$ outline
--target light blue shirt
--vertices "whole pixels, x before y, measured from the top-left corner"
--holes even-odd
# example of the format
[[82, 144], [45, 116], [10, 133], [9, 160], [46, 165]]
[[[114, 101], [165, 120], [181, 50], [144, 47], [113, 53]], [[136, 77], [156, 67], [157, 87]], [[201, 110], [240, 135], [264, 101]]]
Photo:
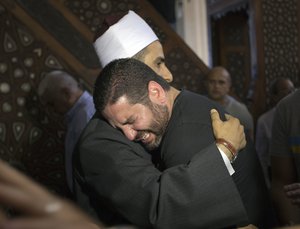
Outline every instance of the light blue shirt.
[[65, 116], [65, 120], [67, 127], [67, 131], [65, 141], [65, 163], [66, 177], [69, 188], [72, 190], [73, 181], [72, 174], [72, 157], [75, 146], [79, 138], [81, 133], [87, 124], [94, 114], [95, 110], [92, 96], [86, 91], [85, 91], [70, 110], [69, 110]]

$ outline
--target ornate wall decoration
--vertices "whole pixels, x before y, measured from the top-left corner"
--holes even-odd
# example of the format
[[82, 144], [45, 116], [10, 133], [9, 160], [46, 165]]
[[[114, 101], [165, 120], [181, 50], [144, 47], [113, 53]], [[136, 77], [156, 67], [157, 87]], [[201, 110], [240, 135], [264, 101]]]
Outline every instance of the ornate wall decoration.
[[127, 11], [131, 9], [138, 12], [140, 7], [137, 1], [131, 0], [122, 1], [100, 0], [74, 0], [76, 1], [70, 0], [64, 1], [64, 5], [68, 8], [89, 28], [91, 32], [96, 32], [102, 23], [105, 16], [116, 13], [123, 12]]
[[248, 80], [245, 76], [245, 72], [246, 66], [245, 60], [247, 60], [243, 52], [228, 52], [227, 55], [228, 71], [230, 72], [232, 79], [232, 92], [240, 98], [241, 98], [245, 101], [248, 93], [245, 89], [245, 85], [248, 85], [249, 78]]
[[0, 4], [0, 24], [2, 33], [0, 38], [1, 45], [0, 50], [1, 54], [0, 61], [0, 143], [0, 154], [1, 158], [9, 162], [14, 166], [22, 170], [55, 192], [62, 194], [66, 193], [63, 164], [63, 145], [64, 125], [58, 122], [46, 112], [39, 102], [36, 91], [38, 84], [44, 73], [52, 69], [62, 69], [64, 65], [48, 48], [45, 44], [36, 39], [30, 29], [24, 26], [24, 24], [11, 15], [4, 5]]
[[241, 6], [237, 6], [227, 7], [225, 13], [221, 11], [212, 15], [211, 16], [212, 41], [213, 61], [213, 65], [216, 66], [220, 65], [225, 67], [230, 73], [232, 81], [231, 94], [236, 97], [244, 103], [248, 105], [248, 99], [251, 89], [251, 81], [254, 80], [253, 74], [250, 70], [251, 54], [250, 56], [251, 49], [249, 39], [249, 34], [248, 25], [249, 17], [247, 11], [248, 5], [243, 3]]
[[[300, 82], [299, 75], [299, 39], [299, 33], [298, 29], [299, 27], [298, 14], [299, 12], [297, 7], [298, 1], [296, 0], [288, 0], [276, 1], [262, 0], [263, 18], [263, 33], [265, 64], [265, 73], [266, 85], [270, 85], [271, 81], [278, 77], [290, 77], [293, 82], [298, 86]], [[265, 87], [268, 95], [269, 88]]]
[[159, 39], [163, 46], [164, 46], [168, 39], [167, 35], [160, 26], [155, 23], [150, 17], [146, 17], [148, 18], [145, 18], [145, 20], [151, 27]]
[[67, 49], [74, 56], [82, 63], [89, 68], [95, 68], [99, 67], [98, 60], [93, 47], [89, 41], [71, 25], [69, 21], [65, 19], [63, 15], [56, 10], [48, 1], [22, 0], [18, 0], [18, 3], [36, 20], [40, 23], [45, 30], [49, 33]]
[[179, 47], [174, 47], [166, 55], [167, 65], [172, 73], [176, 71], [176, 77], [174, 77], [174, 79], [172, 83], [173, 86], [179, 89], [187, 89], [192, 91], [197, 92], [205, 93], [205, 90], [203, 81], [204, 77], [204, 73], [208, 71], [205, 69], [200, 70], [198, 66], [189, 61], [187, 56], [185, 52]]

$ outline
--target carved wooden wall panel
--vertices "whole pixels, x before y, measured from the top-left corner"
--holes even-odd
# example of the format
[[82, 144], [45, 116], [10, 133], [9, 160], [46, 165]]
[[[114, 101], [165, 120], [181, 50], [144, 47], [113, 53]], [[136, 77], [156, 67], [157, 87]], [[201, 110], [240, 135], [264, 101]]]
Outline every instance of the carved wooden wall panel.
[[23, 170], [30, 175], [34, 173], [34, 178], [48, 186], [49, 188], [61, 193], [65, 191], [64, 186], [57, 186], [58, 183], [64, 184], [63, 166], [63, 145], [64, 129], [63, 124], [58, 122], [55, 117], [50, 117], [41, 106], [36, 95], [36, 87], [43, 74], [51, 69], [62, 69], [66, 67], [65, 63], [50, 50], [45, 43], [36, 38], [32, 30], [21, 21], [13, 16], [9, 11], [14, 3], [8, 6], [0, 4], [1, 41], [0, 76], [0, 90], [1, 98], [0, 103], [1, 115], [0, 120], [1, 158], [6, 160]]
[[216, 66], [220, 65], [225, 67], [230, 72], [232, 80], [231, 94], [247, 104], [248, 95], [252, 89], [251, 86], [252, 76], [250, 66], [251, 61], [250, 54], [251, 49], [249, 40], [248, 17], [247, 13], [248, 5], [243, 5], [229, 13], [228, 12], [211, 16], [211, 28], [213, 56], [213, 66]]
[[[268, 85], [276, 78], [281, 77], [290, 77], [293, 82], [298, 86], [300, 85], [299, 72], [300, 68], [299, 57], [300, 48], [299, 45], [299, 17], [298, 19], [299, 10], [298, 6], [299, 2], [298, 0], [292, 0], [274, 1], [262, 0], [263, 18], [263, 30], [264, 54], [265, 70], [264, 68], [265, 76], [265, 84]], [[265, 90], [268, 95], [269, 88], [266, 87]], [[267, 103], [269, 103], [269, 99], [268, 97]]]
[[165, 50], [167, 62], [174, 75], [174, 87], [185, 88], [201, 93], [203, 89], [202, 78], [207, 68], [183, 42], [160, 16], [156, 13], [148, 2], [139, 0], [50, 0], [46, 1], [28, 0], [0, 0], [0, 26], [1, 30], [0, 39], [0, 114], [0, 157], [18, 167], [53, 191], [63, 195], [68, 195], [65, 183], [65, 178], [63, 166], [64, 162], [64, 141], [65, 127], [60, 118], [46, 111], [39, 101], [37, 95], [37, 87], [44, 74], [52, 69], [63, 69], [69, 72], [82, 82], [85, 87], [90, 91], [96, 77], [101, 70], [95, 53], [92, 46], [94, 34], [101, 24], [105, 15], [132, 9], [145, 18], [157, 33], [163, 44]]
[[[250, 58], [244, 55], [232, 55], [228, 56], [228, 60], [235, 66], [235, 70], [241, 68], [240, 73], [247, 71], [245, 61], [251, 62], [251, 78], [247, 81], [241, 80], [234, 83], [234, 87], [237, 88], [237, 95], [245, 101], [243, 91], [248, 90], [248, 96], [251, 100], [249, 106], [255, 120], [264, 112], [269, 108], [269, 90], [270, 82], [274, 79], [281, 76], [291, 78], [298, 88], [300, 85], [300, 78], [299, 73], [300, 43], [300, 22], [299, 24], [300, 17], [299, 12], [300, 6], [300, 2], [296, 0], [283, 0], [279, 1], [275, 0], [207, 0], [209, 15], [213, 16], [214, 20], [221, 20], [226, 14], [234, 12], [245, 11], [249, 17], [249, 29], [251, 53]], [[240, 35], [234, 36], [234, 31], [228, 36], [238, 47]], [[230, 26], [229, 24], [227, 28], [230, 33]], [[241, 73], [236, 75], [243, 77]], [[212, 55], [217, 56], [215, 51]], [[230, 38], [235, 37], [235, 40]]]
[[300, 87], [300, 78], [299, 74], [300, 66], [299, 60], [300, 54], [299, 46], [300, 16], [298, 12], [300, 8], [299, 1], [295, 0], [290, 1], [286, 0], [279, 1], [273, 0], [262, 0], [264, 1], [253, 0], [257, 12], [255, 12], [255, 18], [257, 53], [257, 75], [255, 83], [255, 92], [253, 98], [253, 109], [255, 117], [257, 117], [268, 109], [270, 108], [269, 87], [272, 80], [279, 76], [290, 77], [294, 83], [296, 87]]

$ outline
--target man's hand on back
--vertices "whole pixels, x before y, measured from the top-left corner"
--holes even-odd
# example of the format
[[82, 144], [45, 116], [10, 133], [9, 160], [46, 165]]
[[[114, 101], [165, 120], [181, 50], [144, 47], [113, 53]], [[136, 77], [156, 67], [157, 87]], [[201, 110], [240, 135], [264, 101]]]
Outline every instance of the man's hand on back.
[[212, 108], [211, 112], [211, 116], [214, 135], [216, 139], [223, 139], [230, 143], [234, 148], [238, 151], [244, 148], [246, 144], [246, 141], [243, 124], [242, 126], [237, 118], [227, 114], [225, 115], [227, 120], [223, 122], [220, 118], [218, 111]]

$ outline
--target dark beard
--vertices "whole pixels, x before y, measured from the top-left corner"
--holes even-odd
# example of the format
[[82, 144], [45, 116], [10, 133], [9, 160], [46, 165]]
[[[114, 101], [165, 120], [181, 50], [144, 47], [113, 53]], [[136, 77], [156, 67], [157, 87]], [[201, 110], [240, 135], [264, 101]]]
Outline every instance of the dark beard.
[[147, 149], [151, 151], [159, 147], [160, 144], [167, 127], [169, 119], [169, 112], [167, 106], [160, 105], [154, 104], [152, 104], [148, 106], [151, 111], [152, 111], [153, 117], [152, 123], [147, 131], [153, 133], [156, 137], [155, 136], [155, 141], [150, 143], [151, 144], [144, 144]]

